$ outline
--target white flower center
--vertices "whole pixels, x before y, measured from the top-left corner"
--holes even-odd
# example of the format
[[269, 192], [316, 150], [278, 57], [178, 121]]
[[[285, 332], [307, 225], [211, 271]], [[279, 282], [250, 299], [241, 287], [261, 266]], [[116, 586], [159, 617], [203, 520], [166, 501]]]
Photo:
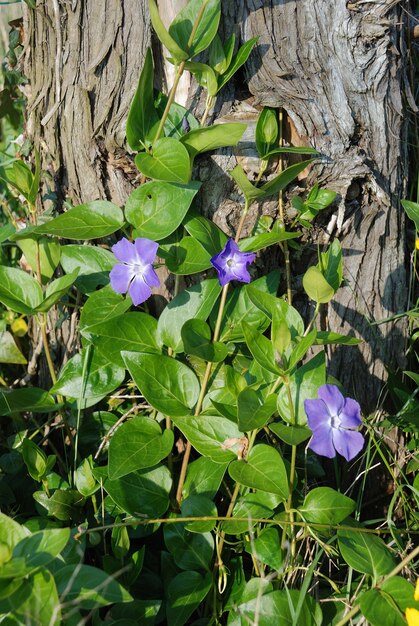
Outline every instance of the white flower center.
[[341, 424], [341, 421], [339, 416], [337, 415], [333, 415], [330, 420], [330, 424], [332, 428], [339, 428]]

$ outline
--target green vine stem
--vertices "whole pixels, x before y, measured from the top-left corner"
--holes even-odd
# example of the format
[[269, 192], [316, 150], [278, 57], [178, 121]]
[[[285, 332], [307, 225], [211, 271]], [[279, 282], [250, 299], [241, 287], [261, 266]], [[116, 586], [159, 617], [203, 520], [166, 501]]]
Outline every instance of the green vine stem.
[[[287, 291], [287, 300], [289, 305], [292, 305], [292, 280], [289, 247], [286, 240], [280, 244], [280, 246], [284, 256]], [[285, 228], [285, 219], [283, 201], [283, 191], [281, 190], [278, 196], [279, 218], [280, 224]], [[279, 146], [283, 148], [283, 110], [282, 107], [279, 111]], [[280, 174], [283, 170], [283, 159], [280, 153], [278, 163], [278, 171]]]

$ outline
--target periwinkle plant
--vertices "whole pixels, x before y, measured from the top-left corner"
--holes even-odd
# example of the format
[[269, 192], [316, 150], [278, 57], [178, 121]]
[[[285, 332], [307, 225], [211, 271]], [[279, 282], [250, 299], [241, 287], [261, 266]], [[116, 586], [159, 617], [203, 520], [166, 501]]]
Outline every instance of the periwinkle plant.
[[[79, 541], [90, 563], [102, 564], [113, 577], [122, 572], [121, 585], [98, 568], [83, 564], [63, 567], [58, 557], [69, 540], [67, 529], [46, 530], [35, 546], [47, 546], [49, 534], [57, 531], [51, 554], [57, 565], [47, 570], [44, 550], [35, 574], [25, 556], [26, 531], [19, 532], [11, 519], [7, 523], [23, 568], [9, 580], [29, 579], [28, 593], [36, 597], [40, 575], [62, 598], [63, 623], [67, 624], [65, 597], [80, 598], [80, 621], [92, 610], [97, 624], [154, 615], [156, 622], [179, 626], [186, 623], [237, 624], [259, 620], [307, 626], [330, 623], [318, 599], [326, 596], [342, 614], [348, 604], [344, 592], [317, 570], [333, 549], [334, 560], [371, 583], [379, 594], [381, 576], [389, 576], [396, 564], [393, 553], [379, 537], [370, 536], [368, 552], [359, 521], [360, 503], [318, 480], [322, 469], [316, 454], [332, 458], [338, 452], [351, 463], [364, 447], [359, 404], [328, 382], [324, 344], [356, 344], [358, 340], [315, 328], [321, 305], [332, 300], [342, 281], [342, 251], [335, 240], [303, 275], [303, 287], [314, 304], [314, 317], [306, 323], [291, 303], [292, 289], [288, 279], [287, 297], [278, 296], [279, 272], [257, 277], [252, 264], [259, 250], [278, 245], [288, 261], [288, 241], [294, 240], [334, 198], [334, 192], [316, 187], [304, 199], [292, 200], [298, 214], [287, 232], [281, 193], [317, 156], [314, 149], [284, 147], [276, 110], [264, 109], [255, 132], [261, 172], [253, 182], [239, 164], [230, 173], [243, 196], [243, 212], [233, 238], [197, 212], [193, 202], [201, 183], [192, 179], [195, 159], [204, 152], [239, 143], [245, 124], [204, 125], [217, 93], [247, 59], [257, 41], [247, 42], [235, 52], [234, 36], [223, 44], [217, 35], [221, 0], [191, 0], [166, 30], [153, 0], [148, 1], [155, 32], [168, 51], [176, 70], [172, 91], [155, 99], [153, 58], [149, 49], [127, 123], [127, 140], [145, 181], [127, 200], [125, 212], [106, 200], [87, 203], [9, 237], [33, 245], [37, 279], [17, 268], [0, 267], [0, 301], [16, 312], [42, 318], [55, 303], [70, 300], [79, 289], [81, 350], [66, 363], [51, 389], [35, 395], [37, 408], [64, 416], [75, 465], [69, 473], [68, 454], [59, 459], [63, 480], [51, 473], [57, 459], [44, 453], [41, 436], [23, 434], [22, 458], [30, 474], [41, 486], [34, 496], [43, 521], [30, 526], [44, 528], [47, 515], [77, 530], [77, 539], [91, 537], [89, 548]], [[156, 320], [144, 305], [160, 283], [153, 265], [158, 257], [176, 277], [195, 274], [193, 284], [178, 292]], [[176, 83], [187, 68], [207, 92], [207, 108], [201, 122], [176, 102]], [[269, 229], [261, 218], [250, 237], [242, 238], [243, 225], [251, 203], [280, 195], [280, 220]], [[7, 178], [33, 205], [41, 174], [14, 163]], [[63, 276], [44, 285], [45, 259], [38, 250], [41, 236], [50, 259], [57, 245]], [[311, 156], [266, 179], [267, 164], [289, 150]], [[61, 239], [92, 240], [120, 233], [110, 252], [98, 246], [61, 243]], [[4, 411], [11, 415], [24, 405], [23, 389], [5, 391]], [[398, 606], [397, 590], [387, 588], [393, 608]], [[353, 611], [371, 615], [367, 600]], [[208, 64], [193, 59], [210, 48]], [[114, 604], [103, 623], [99, 608]], [[321, 584], [320, 594], [306, 593]], [[354, 587], [348, 582], [348, 601]]]

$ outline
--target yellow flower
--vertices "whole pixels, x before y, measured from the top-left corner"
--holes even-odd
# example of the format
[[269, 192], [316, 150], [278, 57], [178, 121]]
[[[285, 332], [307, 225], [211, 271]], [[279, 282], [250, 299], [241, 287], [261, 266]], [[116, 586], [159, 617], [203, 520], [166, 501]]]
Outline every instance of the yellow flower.
[[417, 609], [411, 608], [407, 608], [405, 612], [407, 622], [408, 626], [419, 626], [419, 612]]
[[419, 249], [419, 239], [418, 237], [415, 241], [415, 246], [418, 251]]
[[414, 600], [418, 602], [419, 600], [419, 577], [416, 582], [416, 586], [414, 594]]

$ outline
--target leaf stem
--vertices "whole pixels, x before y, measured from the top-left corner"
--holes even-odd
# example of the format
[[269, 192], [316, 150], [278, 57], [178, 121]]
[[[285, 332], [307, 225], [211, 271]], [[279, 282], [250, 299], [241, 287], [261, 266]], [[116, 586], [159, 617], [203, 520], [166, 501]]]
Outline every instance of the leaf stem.
[[[289, 305], [292, 305], [292, 280], [290, 259], [289, 248], [286, 240], [280, 244], [280, 246], [284, 255], [286, 279], [287, 291], [287, 300]], [[285, 229], [285, 221], [283, 201], [283, 190], [280, 190], [278, 198], [279, 216], [279, 222]], [[279, 108], [279, 146], [283, 148], [283, 109]], [[278, 169], [279, 175], [283, 170], [283, 157], [280, 153], [278, 163]]]

